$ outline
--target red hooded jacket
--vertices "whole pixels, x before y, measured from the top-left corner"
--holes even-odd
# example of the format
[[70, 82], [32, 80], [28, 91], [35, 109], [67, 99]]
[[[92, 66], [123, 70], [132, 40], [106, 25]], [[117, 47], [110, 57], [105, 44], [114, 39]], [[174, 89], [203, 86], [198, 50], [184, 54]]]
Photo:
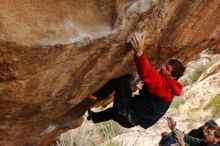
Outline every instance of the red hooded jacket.
[[164, 77], [152, 67], [147, 58], [146, 55], [143, 55], [139, 57], [135, 57], [135, 60], [138, 72], [141, 77], [141, 78], [144, 83], [143, 89], [140, 90], [140, 94], [135, 96], [135, 97], [130, 99], [129, 104], [129, 111], [136, 124], [142, 126], [143, 128], [147, 128], [153, 125], [165, 114], [169, 107], [173, 99], [174, 95], [180, 95], [182, 91], [182, 85], [176, 80]]
[[160, 98], [161, 100], [166, 101], [172, 101], [173, 99], [174, 95], [179, 96], [181, 95], [182, 89], [182, 85], [176, 80], [164, 77], [152, 67], [146, 56], [147, 55], [143, 55], [139, 57], [135, 57], [135, 60], [138, 72], [148, 91]]

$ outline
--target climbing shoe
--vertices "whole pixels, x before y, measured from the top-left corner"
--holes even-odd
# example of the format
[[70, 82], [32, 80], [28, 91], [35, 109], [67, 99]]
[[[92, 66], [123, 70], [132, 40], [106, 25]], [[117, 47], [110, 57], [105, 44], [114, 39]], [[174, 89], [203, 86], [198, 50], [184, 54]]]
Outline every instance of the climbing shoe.
[[88, 98], [90, 99], [97, 100], [98, 98], [96, 96], [92, 95]]

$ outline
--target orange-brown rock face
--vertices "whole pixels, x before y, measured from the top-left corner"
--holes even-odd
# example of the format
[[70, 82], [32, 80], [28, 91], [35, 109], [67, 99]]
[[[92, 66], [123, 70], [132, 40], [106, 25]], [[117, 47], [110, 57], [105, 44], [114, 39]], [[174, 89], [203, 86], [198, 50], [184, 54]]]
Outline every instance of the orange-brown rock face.
[[[125, 42], [130, 33], [137, 31], [146, 34], [145, 42], [147, 47], [147, 54], [152, 63], [155, 67], [159, 67], [161, 63], [171, 57], [176, 57], [186, 62], [197, 53], [210, 46], [219, 46], [220, 32], [220, 0], [195, 1], [185, 0], [141, 0], [137, 1], [131, 0], [105, 0], [101, 1], [87, 0], [49, 0], [45, 1], [41, 0], [34, 1], [28, 0], [1, 0], [0, 5], [0, 86], [0, 145], [7, 146], [18, 146], [45, 145], [57, 135], [52, 132], [47, 135], [40, 135], [48, 126], [52, 122], [58, 119], [62, 122], [62, 118], [67, 113], [73, 114], [80, 113], [79, 118], [84, 112], [77, 111], [81, 102], [110, 79], [127, 73], [131, 73], [134, 69], [132, 51], [126, 47]], [[79, 126], [82, 121], [79, 119], [74, 121], [61, 130], [54, 133], [59, 133], [65, 130]]]

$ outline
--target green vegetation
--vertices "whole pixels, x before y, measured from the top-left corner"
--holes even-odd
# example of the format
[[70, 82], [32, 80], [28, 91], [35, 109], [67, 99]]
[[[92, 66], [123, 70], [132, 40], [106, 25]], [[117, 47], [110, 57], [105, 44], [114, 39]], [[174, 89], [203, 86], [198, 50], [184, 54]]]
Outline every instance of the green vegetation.
[[205, 50], [206, 53], [210, 55], [215, 53], [214, 52], [212, 49], [212, 48], [209, 48]]
[[171, 108], [179, 109], [180, 105], [183, 105], [184, 103], [184, 101], [181, 97], [183, 96], [177, 97], [179, 96], [175, 96], [173, 102], [171, 104]]
[[199, 54], [195, 55], [192, 59], [192, 60], [197, 61], [202, 57], [200, 56], [202, 55]]
[[212, 98], [208, 104], [208, 107], [211, 108], [212, 108], [212, 112], [214, 116], [215, 115], [219, 113], [220, 113], [220, 93], [216, 95], [216, 96]]
[[105, 146], [120, 146], [120, 144], [116, 142], [112, 141], [108, 142]]
[[97, 125], [97, 129], [100, 135], [104, 138], [108, 140], [113, 138], [114, 137], [123, 133], [122, 129], [120, 127], [116, 122], [112, 121], [108, 121], [106, 122], [98, 123]]
[[113, 137], [117, 137], [116, 136], [121, 134], [124, 133], [123, 128], [119, 127], [121, 126], [115, 122], [111, 120], [110, 121], [102, 122], [103, 123], [98, 123], [96, 126], [96, 128], [98, 132], [101, 137], [101, 141], [103, 141], [100, 143], [104, 143], [106, 142], [105, 146], [119, 146], [119, 144], [117, 142], [113, 141], [112, 140]]
[[185, 79], [186, 80], [179, 80], [179, 81], [182, 85], [184, 87], [189, 85], [191, 83], [189, 81]]
[[207, 64], [198, 66], [195, 70], [189, 77], [191, 81], [191, 83], [194, 83], [196, 80], [197, 82], [197, 80], [205, 70], [209, 69], [207, 68], [211, 66], [211, 63]]
[[[215, 53], [214, 52], [212, 48], [206, 48], [208, 49], [204, 50], [205, 54], [211, 55]], [[199, 54], [195, 55], [192, 59], [192, 60], [197, 61], [201, 58], [201, 54]]]

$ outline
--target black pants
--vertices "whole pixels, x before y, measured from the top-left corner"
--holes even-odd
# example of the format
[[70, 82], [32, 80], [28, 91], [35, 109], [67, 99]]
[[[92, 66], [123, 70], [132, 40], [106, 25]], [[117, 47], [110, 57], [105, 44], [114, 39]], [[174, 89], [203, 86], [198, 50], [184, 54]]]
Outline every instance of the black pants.
[[126, 75], [115, 79], [111, 80], [107, 83], [100, 89], [93, 94], [95, 96], [99, 98], [97, 99], [104, 99], [108, 97], [113, 91], [115, 91], [113, 107], [107, 109], [103, 111], [95, 113], [92, 114], [92, 119], [94, 123], [102, 122], [107, 121], [112, 119], [117, 122], [124, 127], [129, 128], [135, 126], [131, 124], [128, 119], [129, 107], [129, 100], [131, 97], [131, 85], [130, 87], [131, 79], [131, 75]]

